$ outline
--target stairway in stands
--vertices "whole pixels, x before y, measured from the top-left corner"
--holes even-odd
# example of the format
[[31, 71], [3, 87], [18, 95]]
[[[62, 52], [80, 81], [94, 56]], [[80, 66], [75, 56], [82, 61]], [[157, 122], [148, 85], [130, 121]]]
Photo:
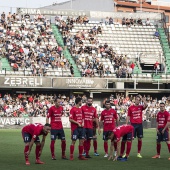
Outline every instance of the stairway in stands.
[[80, 71], [79, 70], [69, 51], [68, 49], [65, 49], [63, 40], [62, 36], [59, 31], [57, 27], [57, 25], [56, 27], [53, 23], [52, 28], [53, 32], [58, 43], [63, 49], [63, 53], [66, 58], [69, 62], [71, 65], [72, 63], [72, 65], [74, 69], [74, 77], [81, 77]]
[[163, 48], [163, 52], [165, 57], [166, 66], [167, 70], [167, 74], [170, 74], [170, 48], [168, 42], [167, 36], [165, 34], [164, 28], [158, 28], [158, 30], [160, 37], [160, 41]]
[[5, 70], [6, 68], [6, 71], [11, 71], [12, 69], [7, 59], [2, 57], [0, 60], [1, 60], [1, 70]]

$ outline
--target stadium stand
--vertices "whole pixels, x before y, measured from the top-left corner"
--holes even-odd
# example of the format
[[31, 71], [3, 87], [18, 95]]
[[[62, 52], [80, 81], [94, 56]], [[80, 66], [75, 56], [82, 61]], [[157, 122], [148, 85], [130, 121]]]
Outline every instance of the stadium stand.
[[[104, 23], [97, 21], [91, 21], [84, 23], [78, 20], [78, 18], [75, 20], [69, 17], [64, 20], [57, 20], [56, 24], [63, 35], [64, 43], [70, 51], [78, 66], [82, 73], [82, 76], [105, 77], [127, 77], [129, 70], [129, 66], [131, 62], [135, 62], [134, 77], [142, 77], [151, 78], [151, 74], [149, 73], [142, 74], [142, 64], [150, 64], [154, 65], [156, 61], [160, 61], [160, 54], [163, 60], [164, 58], [163, 51], [159, 39], [153, 39], [154, 34], [157, 30], [155, 26], [147, 18], [146, 22], [138, 24], [138, 20], [135, 24], [124, 24], [109, 22], [110, 21]], [[124, 72], [121, 68], [125, 68], [126, 75], [121, 76], [117, 76], [117, 72]], [[117, 57], [119, 61], [123, 59], [130, 63], [125, 64], [121, 61], [117, 65]], [[102, 64], [103, 69], [99, 71], [99, 65]], [[97, 59], [97, 68], [95, 63]], [[110, 70], [108, 74], [108, 69]], [[100, 29], [100, 31], [97, 30]]]
[[[153, 71], [155, 63], [165, 64], [165, 69], [160, 68], [162, 73], [161, 77], [163, 78], [170, 73], [169, 64], [169, 53], [170, 51], [167, 38], [163, 28], [157, 28], [148, 18], [144, 21], [139, 18], [137, 19], [122, 19], [122, 23], [118, 22], [113, 22], [113, 18], [109, 17], [102, 21], [94, 21], [85, 16], [80, 16], [76, 18], [56, 16], [56, 26], [51, 24], [50, 21], [42, 16], [36, 16], [32, 19], [28, 18], [19, 18], [12, 15], [11, 19], [7, 18], [0, 26], [1, 38], [2, 45], [1, 46], [1, 74], [11, 75], [38, 76], [62, 76], [66, 77], [70, 76], [79, 77], [93, 77], [124, 78], [160, 78], [160, 74], [157, 74], [160, 70], [153, 75]], [[158, 30], [160, 37], [158, 38], [154, 38], [154, 34]], [[151, 65], [150, 69], [146, 69], [145, 65]], [[131, 68], [132, 61], [134, 64], [134, 68]]]
[[[62, 48], [59, 47], [56, 41], [52, 31], [50, 22], [46, 19], [33, 18], [34, 20], [23, 18], [21, 20], [12, 18], [6, 21], [1, 27], [1, 41], [3, 44], [1, 47], [1, 52], [4, 51], [1, 55], [2, 71], [0, 73], [8, 75], [43, 76], [64, 76], [66, 77], [71, 76], [70, 69], [70, 64], [64, 56], [62, 52]], [[7, 26], [4, 26], [6, 22]]]

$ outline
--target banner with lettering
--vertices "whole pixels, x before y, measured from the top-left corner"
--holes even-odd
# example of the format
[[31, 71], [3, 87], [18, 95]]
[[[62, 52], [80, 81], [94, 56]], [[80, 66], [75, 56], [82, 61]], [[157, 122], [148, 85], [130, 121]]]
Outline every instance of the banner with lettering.
[[16, 87], [20, 88], [25, 87], [23, 88], [38, 87], [52, 87], [52, 83], [50, 82], [52, 82], [51, 78], [39, 77], [20, 77], [14, 76], [16, 77], [10, 77], [6, 76], [4, 77], [0, 77], [0, 87]]
[[66, 89], [94, 89], [92, 88], [96, 89], [100, 89], [107, 88], [107, 81], [106, 79], [96, 78], [53, 78], [53, 88]]
[[138, 18], [144, 19], [148, 18], [151, 20], [160, 20], [161, 18], [161, 13], [157, 13], [151, 12], [148, 13], [144, 12], [134, 13], [126, 12], [111, 12], [95, 11], [91, 11], [73, 10], [62, 10], [64, 9], [58, 10], [42, 8], [17, 8], [17, 13], [23, 15], [27, 14], [32, 15], [37, 15], [39, 14], [44, 15], [57, 16], [55, 15], [72, 16], [80, 16], [85, 15], [91, 18], [104, 18], [109, 17], [122, 19], [123, 17], [130, 18], [132, 17], [137, 19]]

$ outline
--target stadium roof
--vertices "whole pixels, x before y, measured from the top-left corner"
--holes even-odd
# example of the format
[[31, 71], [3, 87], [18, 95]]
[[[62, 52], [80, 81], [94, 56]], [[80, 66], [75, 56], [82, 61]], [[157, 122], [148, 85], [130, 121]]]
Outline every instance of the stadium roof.
[[[139, 7], [140, 9], [140, 3], [128, 2], [115, 0], [116, 4], [117, 5], [129, 7]], [[156, 5], [151, 5], [145, 2], [142, 4], [142, 8], [152, 9], [156, 9], [159, 7]], [[161, 10], [170, 11], [170, 7], [164, 6], [159, 6], [160, 11]]]
[[114, 1], [112, 0], [66, 0], [65, 2], [53, 3], [52, 5], [43, 7], [42, 8], [53, 10], [62, 9], [66, 9], [71, 10], [69, 9], [75, 10], [92, 11], [98, 11], [113, 12], [114, 10]]

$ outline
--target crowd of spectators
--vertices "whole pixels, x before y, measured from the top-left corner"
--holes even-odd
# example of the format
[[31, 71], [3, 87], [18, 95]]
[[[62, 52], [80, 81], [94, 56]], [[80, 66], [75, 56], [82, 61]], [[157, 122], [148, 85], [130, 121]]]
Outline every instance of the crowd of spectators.
[[[58, 97], [59, 98], [61, 99], [61, 105], [63, 106], [64, 110], [64, 117], [68, 117], [69, 115], [70, 110], [75, 104], [75, 98], [78, 97], [82, 97], [82, 103], [85, 104], [87, 99], [86, 95], [74, 95], [68, 96], [64, 94], [40, 94], [36, 93], [38, 94], [25, 95], [27, 94], [16, 94], [12, 96], [10, 94], [0, 95], [0, 117], [45, 117], [47, 114], [49, 108], [53, 105], [54, 105], [54, 98]], [[101, 100], [96, 103], [100, 103], [99, 102], [102, 104], [96, 104], [94, 100], [93, 106], [97, 109], [98, 116], [100, 117], [101, 110], [102, 111], [105, 107], [105, 101], [110, 99], [111, 103], [111, 107], [117, 110], [118, 115], [119, 113], [120, 121], [125, 121], [125, 120], [127, 116], [128, 107], [133, 104], [135, 100], [135, 96], [133, 95], [126, 96], [122, 93], [111, 94], [107, 99], [106, 97], [103, 101], [102, 97]], [[148, 121], [152, 118], [156, 118], [156, 116], [159, 110], [159, 103], [163, 101], [166, 105], [168, 111], [170, 112], [170, 95], [169, 97], [163, 96], [162, 99], [158, 100], [157, 98], [153, 98], [149, 95], [143, 95], [143, 96], [146, 100], [148, 104], [148, 105], [147, 109], [143, 111], [143, 119], [144, 121]]]
[[135, 19], [134, 20], [131, 16], [130, 20], [129, 18], [125, 18], [125, 16], [122, 20], [122, 25], [126, 25], [128, 27], [133, 26], [131, 25], [137, 26], [135, 25], [143, 26], [144, 25], [149, 26], [153, 25], [148, 17], [146, 20], [147, 21], [142, 21], [142, 19], [141, 18]]
[[[4, 12], [1, 14], [0, 31], [0, 55], [5, 56], [10, 63], [14, 71], [23, 70], [31, 70], [31, 76], [46, 76], [49, 70], [51, 71], [60, 68], [63, 70], [70, 70], [72, 76], [74, 75], [74, 71], [71, 66], [68, 60], [64, 57], [63, 53], [63, 49], [57, 43], [53, 33], [49, 19], [42, 15], [36, 15], [31, 19], [29, 15], [21, 16], [21, 17], [17, 14], [9, 12], [7, 16]], [[88, 16], [78, 16], [77, 18], [68, 16], [65, 20], [63, 16], [55, 16], [56, 24], [61, 32], [63, 38], [64, 44], [69, 50], [77, 65], [81, 72], [82, 77], [93, 77], [97, 76], [104, 77], [109, 77], [115, 75], [119, 78], [132, 78], [134, 68], [131, 68], [132, 62], [128, 56], [124, 55], [116, 54], [115, 50], [108, 44], [100, 41], [98, 38], [98, 35], [102, 35], [103, 31], [102, 24], [96, 24], [91, 28], [87, 27], [87, 29], [82, 29], [78, 31], [73, 33], [74, 28], [75, 24], [79, 24], [86, 26], [89, 21]], [[136, 19], [130, 18], [122, 18], [122, 25], [126, 25], [128, 26], [137, 24], [138, 25], [152, 25], [148, 17], [144, 23], [140, 18]], [[107, 17], [104, 21], [106, 25], [109, 24], [114, 24], [113, 17]], [[103, 64], [103, 61], [111, 62], [111, 65]]]
[[57, 43], [52, 30], [50, 22], [45, 16], [41, 15], [36, 15], [31, 19], [29, 15], [27, 15], [20, 17], [16, 14], [12, 14], [9, 12], [8, 16], [4, 12], [1, 14], [0, 31], [0, 55], [6, 57], [14, 71], [22, 70], [27, 69], [31, 70], [31, 76], [37, 76], [41, 75], [45, 76], [49, 69], [54, 70], [58, 68], [69, 69], [70, 65], [68, 60], [64, 57], [62, 51], [64, 50]]
[[[104, 104], [106, 100], [110, 99], [111, 103], [111, 106], [116, 109], [120, 117], [120, 121], [125, 121], [126, 118], [128, 113], [128, 107], [134, 103], [135, 101], [135, 96], [133, 95], [125, 96], [124, 94], [120, 93], [116, 93], [116, 95], [111, 95], [110, 98], [105, 98], [103, 101], [103, 108], [105, 107]], [[163, 96], [161, 99], [155, 98], [150, 95], [144, 95], [141, 97], [145, 98], [146, 101], [148, 105], [147, 109], [143, 111], [143, 121], [149, 121], [153, 118], [156, 118], [159, 111], [159, 104], [162, 102], [164, 102], [166, 106], [166, 110], [169, 112], [170, 112], [170, 96]], [[142, 102], [141, 104], [143, 104]]]
[[[91, 28], [87, 27], [87, 29], [75, 30], [77, 32], [73, 32], [74, 28], [76, 24], [83, 24], [82, 18], [80, 21], [81, 15], [77, 18], [72, 18], [68, 17], [64, 20], [62, 16], [60, 17], [56, 17], [56, 24], [60, 31], [63, 37], [64, 43], [64, 44], [69, 50], [82, 74], [82, 77], [93, 77], [97, 76], [104, 77], [108, 77], [111, 73], [115, 74], [116, 72], [116, 77], [120, 77], [123, 78], [128, 77], [128, 78], [132, 77], [132, 73], [135, 67], [131, 68], [132, 61], [131, 63], [130, 59], [125, 55], [118, 55], [108, 44], [103, 42], [103, 43], [100, 42], [97, 35], [100, 34], [102, 35], [103, 30], [101, 25], [95, 25]], [[108, 22], [109, 24], [113, 24], [112, 22], [113, 18], [108, 18]], [[108, 61], [112, 64], [111, 65], [105, 64], [104, 65], [102, 61]], [[88, 20], [86, 16], [87, 21], [88, 23]]]

